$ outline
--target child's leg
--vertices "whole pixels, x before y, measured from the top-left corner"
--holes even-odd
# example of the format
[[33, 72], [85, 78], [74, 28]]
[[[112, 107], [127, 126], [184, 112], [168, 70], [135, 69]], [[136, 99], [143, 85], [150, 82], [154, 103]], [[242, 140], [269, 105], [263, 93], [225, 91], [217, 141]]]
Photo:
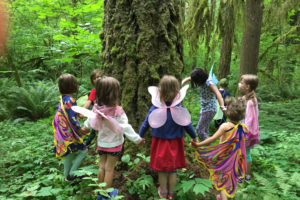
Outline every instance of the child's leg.
[[107, 155], [105, 154], [104, 154], [100, 155], [99, 171], [98, 174], [98, 183], [100, 183], [104, 182], [105, 170], [105, 164], [107, 159]]
[[174, 187], [176, 186], [177, 178], [177, 174], [176, 172], [174, 173], [169, 173], [168, 180], [169, 185], [168, 190], [170, 195], [171, 193], [171, 196], [174, 192]]
[[158, 172], [158, 176], [159, 184], [160, 185], [159, 188], [159, 195], [162, 199], [163, 196], [167, 196], [168, 194], [167, 186], [168, 180], [168, 176], [169, 174], [165, 172]]
[[71, 169], [70, 170], [70, 175], [72, 175], [72, 172], [76, 170], [77, 170], [81, 163], [84, 158], [88, 152], [88, 149], [86, 149], [78, 151], [78, 155], [76, 157], [76, 159], [75, 159]]
[[104, 182], [106, 182], [106, 184], [107, 184], [105, 188], [110, 188], [112, 186], [114, 171], [114, 169], [118, 160], [118, 157], [117, 156], [113, 156], [108, 154], [107, 157], [107, 159], [105, 165], [105, 171]]
[[69, 175], [71, 167], [72, 167], [72, 162], [75, 155], [74, 153], [70, 153], [65, 157], [64, 164], [64, 175], [67, 179], [68, 174]]
[[226, 193], [222, 190], [220, 194], [221, 194], [221, 200], [228, 200]]
[[206, 111], [208, 112], [202, 112], [200, 115], [200, 120], [199, 120], [196, 128], [198, 135], [201, 140], [204, 140], [208, 138], [209, 136], [209, 129], [210, 123], [216, 113], [217, 112], [210, 111]]
[[247, 170], [246, 174], [249, 175], [251, 174], [251, 170], [252, 160], [250, 148], [246, 148], [246, 154], [247, 166]]

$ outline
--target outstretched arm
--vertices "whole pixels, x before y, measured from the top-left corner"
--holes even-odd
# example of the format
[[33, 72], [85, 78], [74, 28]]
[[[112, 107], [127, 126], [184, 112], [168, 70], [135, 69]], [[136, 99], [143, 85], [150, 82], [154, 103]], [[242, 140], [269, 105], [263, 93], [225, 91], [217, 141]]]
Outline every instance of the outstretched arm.
[[224, 112], [226, 109], [224, 105], [223, 99], [221, 94], [214, 84], [210, 84], [212, 85], [209, 85], [210, 90], [214, 93], [215, 93], [217, 99], [219, 103], [221, 110]]
[[181, 85], [183, 85], [190, 81], [191, 81], [191, 77], [186, 77], [188, 78], [183, 79], [181, 83]]
[[225, 131], [224, 130], [224, 125], [221, 125], [220, 127], [214, 135], [201, 142], [193, 142], [192, 140], [192, 146], [196, 148], [197, 147], [204, 146], [209, 144], [215, 141], [223, 135]]

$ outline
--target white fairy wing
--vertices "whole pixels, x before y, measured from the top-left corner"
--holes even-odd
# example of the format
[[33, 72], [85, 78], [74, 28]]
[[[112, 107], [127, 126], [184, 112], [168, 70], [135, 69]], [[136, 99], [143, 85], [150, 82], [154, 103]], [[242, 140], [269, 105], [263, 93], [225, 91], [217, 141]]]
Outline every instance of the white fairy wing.
[[182, 101], [184, 98], [189, 87], [189, 85], [186, 85], [180, 89], [180, 91], [175, 98], [172, 103], [170, 107], [176, 106], [177, 105], [182, 102]]
[[148, 86], [148, 91], [151, 95], [152, 98], [151, 99], [152, 104], [157, 107], [160, 108], [164, 107], [165, 105], [160, 101], [160, 97], [158, 89], [158, 87], [154, 86], [150, 86], [149, 88]]
[[153, 128], [158, 128], [164, 125], [167, 119], [167, 109], [162, 109], [158, 108], [158, 109], [153, 110], [150, 114], [148, 118], [149, 125]]
[[176, 106], [177, 107], [174, 107], [170, 109], [171, 111], [172, 118], [176, 124], [183, 126], [186, 126], [190, 124], [191, 122], [191, 118], [190, 114], [185, 108]]
[[85, 116], [85, 117], [89, 117], [88, 118], [96, 116], [96, 114], [90, 110], [87, 109], [82, 107], [76, 106], [72, 106], [71, 109], [77, 113], [79, 113]]

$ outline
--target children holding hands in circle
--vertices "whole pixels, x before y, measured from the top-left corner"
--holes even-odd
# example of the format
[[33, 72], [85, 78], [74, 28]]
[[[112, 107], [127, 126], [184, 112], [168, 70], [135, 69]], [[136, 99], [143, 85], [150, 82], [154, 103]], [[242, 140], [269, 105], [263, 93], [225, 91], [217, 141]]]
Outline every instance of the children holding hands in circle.
[[[77, 106], [72, 94], [77, 92], [78, 86], [75, 77], [69, 74], [63, 74], [59, 79], [59, 87], [61, 94], [61, 101], [53, 122], [55, 151], [58, 158], [65, 158], [64, 169], [66, 180], [73, 180], [72, 172], [77, 169], [87, 152], [87, 147], [83, 142], [83, 138], [88, 132], [88, 128], [98, 131], [97, 148], [100, 157], [98, 183], [105, 182], [107, 188], [112, 186], [114, 171], [117, 162], [123, 154], [124, 135], [135, 144], [141, 145], [145, 143], [144, 135], [148, 129], [152, 128], [152, 138], [150, 150], [150, 168], [157, 172], [159, 181], [158, 194], [160, 198], [174, 199], [177, 174], [175, 170], [186, 167], [183, 138], [186, 131], [192, 139], [191, 144], [196, 150], [197, 160], [205, 165], [210, 173], [210, 177], [217, 190], [221, 190], [221, 199], [224, 200], [235, 195], [238, 175], [245, 179], [247, 166], [246, 159], [246, 146], [247, 148], [247, 162], [251, 162], [250, 148], [259, 143], [258, 124], [258, 104], [254, 91], [259, 83], [256, 75], [243, 75], [240, 80], [239, 89], [244, 94], [243, 98], [230, 98], [226, 100], [227, 108], [225, 108], [222, 96], [206, 72], [200, 68], [195, 68], [188, 77], [182, 81], [182, 86], [191, 80], [192, 87], [200, 87], [200, 101], [201, 105], [200, 118], [196, 129], [201, 142], [197, 141], [195, 132], [191, 122], [191, 117], [188, 111], [180, 104], [186, 95], [188, 85], [181, 88], [179, 82], [174, 76], [166, 75], [160, 80], [158, 87], [151, 86], [147, 89], [151, 95], [152, 105], [137, 135], [129, 123], [125, 112], [119, 104], [120, 92], [120, 83], [113, 77], [100, 77], [96, 74], [92, 81], [96, 85], [94, 102], [90, 97], [84, 108]], [[209, 138], [209, 125], [217, 110], [216, 99], [218, 100], [221, 109], [230, 121], [223, 123], [214, 135]], [[87, 117], [83, 129], [77, 120], [76, 112]], [[218, 139], [220, 139], [220, 144], [212, 146], [205, 146]], [[118, 190], [114, 189], [108, 196], [113, 197], [117, 196]], [[97, 200], [111, 199], [98, 194]], [[79, 152], [78, 156], [74, 159], [74, 152]], [[86, 109], [92, 104], [92, 111]], [[245, 124], [240, 123], [245, 118]]]

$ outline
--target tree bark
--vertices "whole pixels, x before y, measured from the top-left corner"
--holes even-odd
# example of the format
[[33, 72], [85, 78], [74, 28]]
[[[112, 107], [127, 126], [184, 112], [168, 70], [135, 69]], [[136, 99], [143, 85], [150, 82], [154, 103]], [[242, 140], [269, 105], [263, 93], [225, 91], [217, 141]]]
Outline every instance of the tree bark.
[[262, 21], [263, 7], [263, 0], [247, 0], [246, 3], [246, 22], [245, 29], [243, 34], [242, 45], [240, 64], [240, 74], [257, 74], [258, 63], [259, 47], [260, 38]]
[[165, 74], [174, 75], [179, 79], [184, 67], [183, 63], [182, 8], [180, 0], [149, 0], [145, 1], [135, 0], [104, 0], [103, 32], [99, 35], [102, 40], [102, 48], [103, 70], [106, 75], [113, 76], [119, 80], [121, 85], [121, 104], [125, 110], [131, 122], [135, 128], [144, 120], [151, 103], [150, 96], [147, 90], [148, 86], [157, 85], [161, 77]]
[[233, 42], [235, 24], [234, 11], [234, 6], [233, 2], [227, 1], [225, 19], [224, 30], [224, 34], [222, 42], [221, 51], [220, 61], [219, 64], [218, 77], [219, 79], [227, 77], [230, 72], [231, 54], [232, 54]]

